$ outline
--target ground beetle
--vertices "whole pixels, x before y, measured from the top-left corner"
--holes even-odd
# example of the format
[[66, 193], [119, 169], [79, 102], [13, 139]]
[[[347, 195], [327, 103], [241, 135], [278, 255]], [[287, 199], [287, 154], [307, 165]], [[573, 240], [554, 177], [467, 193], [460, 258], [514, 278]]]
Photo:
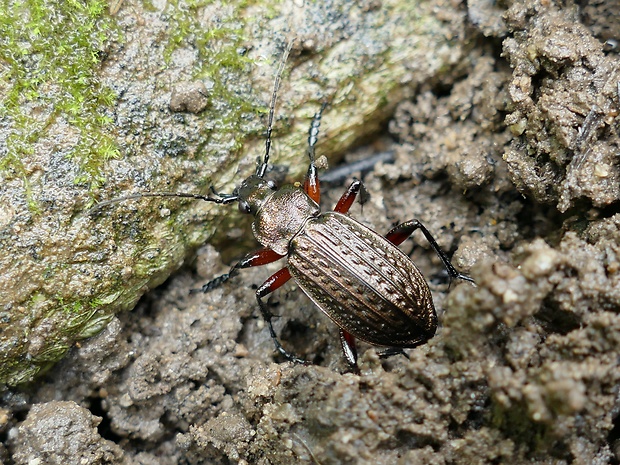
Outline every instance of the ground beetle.
[[255, 237], [263, 248], [247, 255], [231, 268], [229, 272], [212, 280], [196, 291], [208, 292], [228, 280], [241, 269], [268, 264], [286, 257], [287, 264], [256, 289], [257, 301], [278, 351], [289, 360], [300, 363], [307, 363], [283, 348], [272, 326], [272, 314], [262, 299], [283, 285], [292, 277], [307, 296], [338, 326], [344, 355], [353, 368], [357, 370], [356, 338], [371, 344], [388, 348], [386, 354], [394, 353], [423, 344], [436, 334], [437, 318], [428, 284], [417, 266], [397, 247], [416, 230], [420, 229], [444, 265], [450, 278], [457, 278], [472, 282], [471, 278], [458, 272], [427, 229], [417, 220], [406, 221], [382, 236], [346, 215], [349, 209], [363, 188], [361, 181], [355, 180], [341, 197], [333, 211], [321, 212], [319, 180], [314, 155], [322, 112], [325, 105], [315, 115], [310, 126], [307, 151], [310, 162], [303, 186], [289, 185], [277, 188], [274, 182], [264, 179], [268, 165], [275, 105], [283, 67], [287, 58], [290, 45], [283, 58], [275, 80], [270, 107], [264, 156], [253, 175], [249, 176], [232, 194], [220, 194], [213, 192], [213, 196], [179, 193], [143, 193], [100, 203], [98, 207], [110, 203], [133, 198], [157, 196], [193, 198], [221, 204], [238, 203], [241, 212], [252, 214], [255, 218], [252, 226]]

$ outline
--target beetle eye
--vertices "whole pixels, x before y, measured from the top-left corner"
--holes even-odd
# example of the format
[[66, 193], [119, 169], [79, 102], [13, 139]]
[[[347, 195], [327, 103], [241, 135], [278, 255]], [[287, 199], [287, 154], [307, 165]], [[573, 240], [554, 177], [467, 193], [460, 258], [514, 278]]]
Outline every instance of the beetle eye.
[[243, 201], [240, 201], [238, 206], [241, 213], [249, 213], [251, 212], [251, 208], [247, 201], [241, 200]]
[[276, 183], [272, 180], [268, 180], [267, 182], [267, 186], [272, 190], [276, 190]]

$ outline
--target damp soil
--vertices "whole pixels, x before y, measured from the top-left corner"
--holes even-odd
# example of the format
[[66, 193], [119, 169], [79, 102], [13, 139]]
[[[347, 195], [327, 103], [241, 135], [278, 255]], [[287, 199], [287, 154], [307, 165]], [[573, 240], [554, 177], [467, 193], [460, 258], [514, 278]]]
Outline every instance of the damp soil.
[[[473, 464], [618, 464], [620, 453], [620, 56], [604, 42], [620, 30], [619, 17], [607, 13], [610, 2], [566, 6], [532, 0], [500, 3], [477, 1], [454, 5], [449, 20], [462, 22], [471, 53], [443, 79], [418, 88], [412, 98], [400, 102], [384, 131], [344, 157], [344, 164], [385, 151], [394, 152], [394, 163], [380, 163], [363, 177], [371, 199], [362, 207], [353, 205], [350, 215], [381, 232], [413, 217], [423, 222], [456, 267], [477, 282], [449, 282], [438, 259], [421, 234], [402, 244], [429, 280], [439, 318], [439, 331], [427, 344], [384, 359], [377, 348], [360, 343], [360, 374], [352, 373], [341, 355], [337, 328], [290, 282], [267, 299], [283, 346], [311, 363], [306, 366], [289, 363], [278, 355], [256, 305], [255, 289], [282, 266], [281, 262], [245, 271], [207, 294], [189, 292], [227, 270], [245, 251], [238, 248], [251, 233], [249, 219], [232, 229], [216, 244], [202, 247], [191, 262], [161, 286], [145, 295], [133, 311], [121, 313], [98, 335], [74, 347], [63, 361], [34, 383], [2, 392], [0, 461], [9, 464], [43, 463], [84, 464]], [[323, 187], [322, 204], [326, 210], [335, 204], [347, 185]]]

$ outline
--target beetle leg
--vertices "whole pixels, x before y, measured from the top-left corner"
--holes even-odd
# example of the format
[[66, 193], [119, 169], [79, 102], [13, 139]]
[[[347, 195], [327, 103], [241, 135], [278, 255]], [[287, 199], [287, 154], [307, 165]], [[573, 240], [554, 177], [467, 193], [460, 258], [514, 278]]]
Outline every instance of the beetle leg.
[[318, 205], [320, 202], [320, 188], [318, 176], [318, 171], [314, 163], [313, 159], [308, 167], [308, 171], [305, 179], [304, 186], [304, 190], [312, 200], [314, 200]]
[[369, 200], [369, 195], [362, 181], [355, 179], [341, 197], [333, 210], [339, 213], [345, 214], [347, 213], [357, 197], [358, 194], [360, 194], [360, 200], [361, 206]]
[[256, 296], [262, 315], [268, 326], [271, 336], [278, 351], [287, 359], [294, 362], [302, 364], [307, 364], [308, 362], [286, 351], [281, 344], [273, 327], [271, 319], [274, 316], [263, 301], [262, 298], [271, 293], [286, 283], [291, 277], [290, 271], [286, 267], [281, 269], [264, 282], [256, 291]]
[[237, 274], [238, 270], [245, 268], [265, 265], [277, 261], [285, 256], [281, 255], [268, 248], [263, 248], [248, 254], [232, 267], [229, 272], [215, 278], [205, 284], [201, 288], [190, 290], [190, 293], [201, 292], [206, 293], [218, 287], [232, 277]]
[[447, 256], [437, 243], [431, 234], [422, 223], [415, 219], [404, 222], [398, 225], [386, 234], [385, 238], [395, 245], [399, 245], [411, 235], [415, 230], [420, 229], [433, 249], [439, 257], [447, 271], [450, 278], [452, 279], [457, 278], [474, 283], [474, 280], [470, 277], [463, 274], [459, 273], [451, 263]]
[[315, 164], [315, 145], [318, 139], [319, 129], [322, 113], [326, 105], [325, 102], [314, 116], [309, 130], [308, 143], [308, 147], [307, 151], [310, 162], [304, 184], [304, 190], [317, 204], [320, 203], [320, 188], [318, 176], [318, 171]]
[[348, 362], [352, 367], [357, 375], [359, 373], [359, 368], [357, 364], [357, 354], [356, 341], [354, 337], [349, 333], [344, 330], [340, 329], [340, 339], [342, 347], [343, 353]]
[[394, 355], [402, 355], [408, 359], [409, 361], [410, 359], [407, 353], [401, 348], [396, 347], [392, 347], [384, 350], [379, 353], [379, 357], [382, 358], [386, 358], [390, 357]]

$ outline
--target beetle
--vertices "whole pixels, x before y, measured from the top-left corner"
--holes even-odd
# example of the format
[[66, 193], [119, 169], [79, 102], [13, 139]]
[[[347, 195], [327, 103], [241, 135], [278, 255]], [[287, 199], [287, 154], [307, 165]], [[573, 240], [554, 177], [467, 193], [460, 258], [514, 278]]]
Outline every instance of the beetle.
[[264, 299], [292, 278], [317, 307], [339, 327], [341, 344], [346, 361], [357, 371], [356, 339], [388, 348], [387, 355], [426, 343], [436, 333], [437, 317], [428, 283], [418, 267], [398, 246], [419, 228], [442, 262], [450, 278], [462, 279], [473, 283], [473, 279], [457, 271], [425, 226], [415, 219], [399, 224], [383, 236], [347, 215], [358, 194], [365, 192], [362, 182], [355, 179], [341, 197], [332, 211], [322, 212], [320, 206], [320, 189], [318, 172], [315, 162], [315, 151], [324, 105], [314, 116], [309, 129], [308, 146], [309, 167], [303, 185], [288, 185], [278, 188], [274, 182], [265, 178], [269, 160], [275, 106], [283, 68], [290, 49], [290, 45], [283, 57], [275, 79], [269, 112], [264, 155], [253, 174], [247, 178], [230, 194], [217, 193], [212, 189], [213, 196], [181, 193], [142, 193], [100, 203], [98, 207], [116, 201], [142, 197], [160, 196], [192, 198], [220, 204], [238, 203], [240, 211], [254, 216], [252, 231], [262, 248], [246, 255], [226, 273], [213, 279], [195, 291], [207, 293], [227, 281], [241, 269], [269, 264], [284, 258], [287, 264], [256, 289], [256, 299], [276, 348], [287, 360], [304, 364], [308, 362], [285, 350], [272, 325], [273, 316]]

